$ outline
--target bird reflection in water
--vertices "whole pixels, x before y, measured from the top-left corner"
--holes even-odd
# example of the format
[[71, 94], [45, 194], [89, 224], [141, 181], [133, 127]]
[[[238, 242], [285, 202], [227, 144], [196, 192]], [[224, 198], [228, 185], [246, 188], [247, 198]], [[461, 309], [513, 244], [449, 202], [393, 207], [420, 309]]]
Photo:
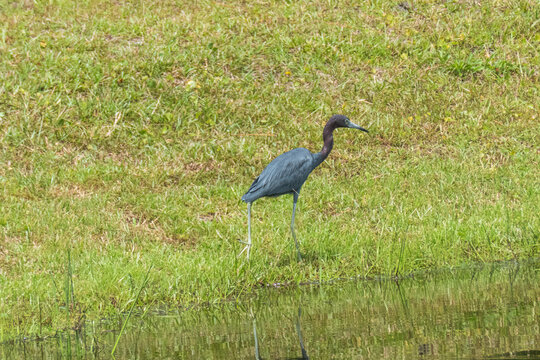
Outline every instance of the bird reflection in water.
[[[301, 314], [301, 308], [299, 305], [298, 311], [298, 315], [296, 321], [296, 331], [298, 336], [301, 353], [301, 357], [288, 357], [284, 359], [291, 360], [309, 360], [309, 357], [305, 348], [302, 335], [300, 322]], [[258, 337], [257, 332], [256, 318], [253, 316], [253, 332], [255, 347], [255, 360], [261, 360], [263, 359], [260, 354]]]

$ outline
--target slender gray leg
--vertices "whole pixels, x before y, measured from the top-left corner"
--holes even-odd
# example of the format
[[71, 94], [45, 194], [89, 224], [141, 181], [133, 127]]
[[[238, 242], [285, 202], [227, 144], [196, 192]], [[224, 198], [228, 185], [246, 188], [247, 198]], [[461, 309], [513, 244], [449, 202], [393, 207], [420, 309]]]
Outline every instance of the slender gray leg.
[[294, 228], [294, 223], [296, 207], [297, 202], [298, 198], [298, 193], [295, 192], [293, 195], [293, 208], [291, 224], [291, 229], [292, 235], [296, 245], [298, 261], [300, 261], [302, 260], [299, 248], [299, 244], [295, 235]]
[[249, 259], [250, 253], [250, 249], [252, 244], [251, 235], [251, 203], [247, 203], [248, 215], [248, 240], [247, 242], [241, 241], [239, 242], [246, 244], [244, 248], [238, 256], [240, 256], [245, 250], [246, 252], [248, 261]]

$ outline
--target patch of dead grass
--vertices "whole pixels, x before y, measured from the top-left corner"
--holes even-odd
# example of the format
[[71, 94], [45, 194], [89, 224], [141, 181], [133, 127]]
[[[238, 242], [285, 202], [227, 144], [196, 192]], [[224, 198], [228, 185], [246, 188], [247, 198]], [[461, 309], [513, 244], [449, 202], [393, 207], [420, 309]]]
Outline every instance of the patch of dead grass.
[[160, 222], [159, 217], [151, 217], [144, 213], [129, 209], [123, 211], [125, 223], [130, 233], [137, 234], [145, 238], [178, 246], [180, 245], [185, 246], [192, 246], [196, 243], [196, 239], [186, 234], [177, 234], [171, 233], [165, 230]]

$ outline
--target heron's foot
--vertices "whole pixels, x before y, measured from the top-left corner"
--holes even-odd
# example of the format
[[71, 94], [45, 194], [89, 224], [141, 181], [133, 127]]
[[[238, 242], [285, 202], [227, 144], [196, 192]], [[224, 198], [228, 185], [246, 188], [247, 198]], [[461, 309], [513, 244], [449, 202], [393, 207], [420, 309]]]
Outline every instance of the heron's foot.
[[238, 255], [237, 257], [240, 257], [245, 250], [247, 257], [248, 261], [249, 260], [251, 244], [243, 241], [238, 240], [242, 243], [246, 244], [246, 245], [243, 249]]
[[297, 257], [299, 262], [303, 260], [302, 259], [301, 255], [299, 251], [297, 251]]

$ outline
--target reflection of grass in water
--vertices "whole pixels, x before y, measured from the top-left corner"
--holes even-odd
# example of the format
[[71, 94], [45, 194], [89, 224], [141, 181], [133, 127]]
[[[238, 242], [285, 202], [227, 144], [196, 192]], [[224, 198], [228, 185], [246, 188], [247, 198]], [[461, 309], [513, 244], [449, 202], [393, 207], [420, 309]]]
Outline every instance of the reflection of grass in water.
[[[203, 358], [211, 348], [217, 358], [225, 348], [246, 358], [253, 349], [253, 315], [257, 320], [257, 334], [262, 358], [284, 358], [292, 353], [300, 354], [297, 318], [299, 304], [302, 310], [301, 324], [303, 344], [311, 358], [328, 358], [328, 354], [338, 354], [345, 349], [367, 352], [374, 358], [412, 358], [417, 351], [437, 351], [439, 355], [473, 358], [517, 349], [540, 340], [540, 336], [536, 331], [535, 315], [539, 309], [539, 262], [528, 264], [498, 264], [415, 274], [413, 278], [405, 277], [396, 282], [392, 278], [354, 282], [343, 282], [329, 286], [309, 286], [286, 290], [259, 290], [258, 296], [239, 303], [226, 303], [194, 311], [183, 311], [175, 309], [164, 317], [148, 316], [142, 321], [133, 314], [115, 354], [119, 358], [134, 356], [135, 345], [147, 353], [166, 355], [162, 349], [174, 349], [175, 357]], [[89, 330], [87, 337], [98, 333], [99, 342], [114, 343], [115, 334], [102, 332], [103, 327]], [[134, 319], [138, 320], [136, 326], [130, 326]], [[39, 343], [35, 347], [39, 352]]]
[[[133, 311], [133, 310], [139, 299], [140, 294], [147, 284], [149, 277], [150, 272], [153, 266], [150, 266], [136, 296], [132, 303], [129, 311], [127, 316], [124, 321], [120, 331], [113, 347], [111, 354], [114, 358], [114, 354], [120, 339], [129, 320]], [[143, 316], [144, 318], [144, 313]]]
[[[538, 59], [535, 9], [528, 0], [510, 8], [502, 2], [418, 2], [410, 12], [396, 9], [396, 1], [357, 2], [352, 6], [335, 6], [334, 2], [228, 2], [226, 7], [210, 2], [186, 2], [179, 11], [177, 2], [76, 2], [10, 2], [0, 13], [0, 125], [0, 300], [0, 339], [32, 334], [50, 335], [60, 328], [75, 327], [80, 312], [93, 319], [118, 313], [134, 292], [129, 275], [141, 279], [151, 264], [160, 269], [160, 277], [150, 281], [138, 302], [176, 304], [213, 303], [248, 292], [260, 284], [322, 281], [359, 275], [393, 274], [482, 260], [525, 258], [539, 255], [540, 203], [538, 188]], [[297, 217], [296, 232], [306, 260], [297, 264], [288, 226], [292, 203], [289, 197], [254, 203], [252, 260], [249, 266], [235, 256], [240, 250], [237, 239], [246, 235], [245, 207], [238, 199], [261, 169], [276, 155], [297, 146], [320, 150], [322, 125], [331, 114], [342, 112], [371, 131], [368, 136], [337, 130], [335, 151], [312, 175], [302, 190]], [[64, 304], [65, 251], [70, 246], [77, 307], [67, 316]]]

